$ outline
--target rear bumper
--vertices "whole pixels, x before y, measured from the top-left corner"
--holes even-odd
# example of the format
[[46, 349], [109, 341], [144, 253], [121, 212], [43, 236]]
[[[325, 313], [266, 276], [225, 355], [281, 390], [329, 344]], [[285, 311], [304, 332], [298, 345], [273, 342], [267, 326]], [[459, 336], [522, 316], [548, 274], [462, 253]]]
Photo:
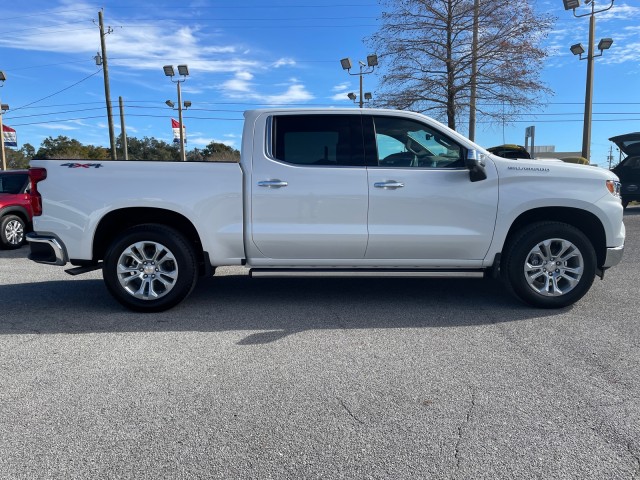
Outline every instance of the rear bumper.
[[604, 264], [602, 266], [603, 269], [609, 268], [615, 266], [621, 261], [623, 254], [624, 249], [624, 245], [617, 247], [607, 248], [607, 252]]
[[35, 232], [31, 232], [26, 235], [31, 251], [27, 258], [38, 263], [62, 266], [68, 262], [68, 256], [64, 244], [55, 234], [51, 234]]

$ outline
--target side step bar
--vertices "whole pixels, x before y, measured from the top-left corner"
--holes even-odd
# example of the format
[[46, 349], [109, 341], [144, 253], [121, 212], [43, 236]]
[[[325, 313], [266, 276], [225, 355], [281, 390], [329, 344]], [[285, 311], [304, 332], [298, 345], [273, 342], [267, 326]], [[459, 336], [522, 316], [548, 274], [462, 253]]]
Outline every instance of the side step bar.
[[269, 277], [273, 278], [278, 277], [383, 277], [396, 278], [411, 277], [434, 278], [483, 278], [485, 274], [485, 270], [481, 269], [467, 269], [453, 270], [429, 269], [326, 269], [266, 268], [252, 268], [249, 272], [250, 277]]

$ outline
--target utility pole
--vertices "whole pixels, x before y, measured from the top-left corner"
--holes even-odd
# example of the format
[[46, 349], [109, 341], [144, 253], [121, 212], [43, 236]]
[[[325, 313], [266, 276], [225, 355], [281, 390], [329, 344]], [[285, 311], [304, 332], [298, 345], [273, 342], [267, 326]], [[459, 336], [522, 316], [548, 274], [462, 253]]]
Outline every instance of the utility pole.
[[610, 144], [610, 149], [608, 157], [609, 167], [609, 169], [611, 169], [613, 158], [613, 148]]
[[121, 130], [122, 139], [123, 153], [123, 159], [128, 161], [128, 153], [127, 140], [125, 124], [124, 109], [123, 99], [122, 96], [119, 96], [119, 106], [120, 110]]
[[471, 141], [475, 141], [476, 113], [477, 78], [478, 37], [479, 23], [479, 6], [480, 0], [474, 0], [474, 10], [473, 29], [472, 48], [471, 83], [469, 111], [469, 133], [468, 137]]
[[116, 144], [113, 120], [112, 108], [111, 104], [110, 93], [108, 66], [105, 37], [105, 36], [113, 31], [110, 26], [106, 32], [105, 31], [103, 19], [103, 12], [101, 9], [98, 13], [99, 19], [99, 24], [101, 47], [105, 94], [108, 120], [110, 144], [111, 160], [117, 160], [116, 151]]

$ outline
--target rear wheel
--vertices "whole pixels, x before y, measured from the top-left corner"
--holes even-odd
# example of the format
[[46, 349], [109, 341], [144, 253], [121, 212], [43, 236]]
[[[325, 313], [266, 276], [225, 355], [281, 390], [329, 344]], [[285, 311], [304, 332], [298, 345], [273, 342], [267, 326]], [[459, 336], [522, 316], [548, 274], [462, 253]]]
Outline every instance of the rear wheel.
[[134, 227], [124, 232], [112, 243], [104, 259], [103, 276], [106, 285], [111, 294], [123, 305], [135, 311], [148, 312], [156, 312], [166, 310], [178, 304], [190, 294], [196, 283], [198, 274], [195, 252], [187, 240], [174, 229], [161, 225], [150, 224]]
[[515, 295], [525, 302], [533, 306], [543, 308], [560, 308], [573, 304], [585, 295], [591, 286], [595, 277], [597, 259], [593, 245], [581, 231], [570, 225], [558, 222], [539, 222], [524, 228], [517, 232], [507, 248], [502, 270], [504, 279]]
[[25, 241], [25, 222], [19, 216], [13, 215], [7, 215], [0, 220], [0, 242], [4, 248], [11, 249], [15, 249], [21, 247]]

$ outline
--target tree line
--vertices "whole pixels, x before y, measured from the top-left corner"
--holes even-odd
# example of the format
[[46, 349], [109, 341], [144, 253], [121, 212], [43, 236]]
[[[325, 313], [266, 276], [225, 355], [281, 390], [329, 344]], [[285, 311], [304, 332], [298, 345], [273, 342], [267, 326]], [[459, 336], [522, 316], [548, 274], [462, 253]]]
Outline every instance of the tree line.
[[[8, 169], [28, 168], [30, 159], [73, 159], [110, 160], [109, 149], [101, 146], [85, 145], [79, 141], [65, 136], [50, 137], [44, 139], [37, 150], [31, 144], [26, 143], [19, 149], [5, 149]], [[171, 144], [153, 137], [145, 137], [141, 139], [127, 136], [127, 148], [129, 160], [180, 161], [180, 150], [178, 144]], [[187, 161], [238, 161], [240, 157], [240, 152], [232, 147], [212, 141], [202, 149], [195, 148], [186, 152]], [[123, 151], [122, 138], [119, 136], [117, 143], [118, 157], [122, 158], [121, 152]]]

